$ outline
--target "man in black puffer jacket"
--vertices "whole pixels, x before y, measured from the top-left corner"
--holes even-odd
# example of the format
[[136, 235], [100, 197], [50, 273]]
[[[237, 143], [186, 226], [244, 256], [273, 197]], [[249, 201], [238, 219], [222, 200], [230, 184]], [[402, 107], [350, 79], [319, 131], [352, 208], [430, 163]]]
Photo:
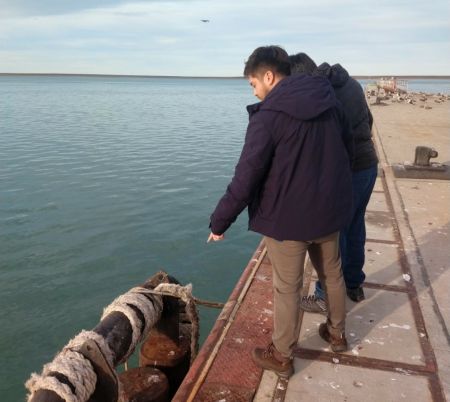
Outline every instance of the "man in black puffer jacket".
[[[369, 109], [361, 86], [356, 80], [349, 76], [348, 72], [339, 64], [331, 66], [327, 63], [323, 63], [318, 68], [310, 57], [302, 53], [290, 57], [292, 74], [308, 74], [314, 76], [322, 76], [328, 78], [335, 92], [336, 96], [341, 103], [351, 126], [351, 132], [354, 142], [354, 157], [352, 167], [352, 178], [353, 198], [352, 217], [350, 223], [340, 234], [340, 247], [343, 271], [348, 295], [353, 301], [357, 302], [364, 299], [362, 284], [366, 278], [363, 269], [365, 258], [365, 245], [366, 235], [364, 215], [376, 180], [378, 160], [373, 142], [371, 132], [373, 119]], [[314, 295], [302, 297], [301, 306], [305, 311], [326, 313], [327, 306], [321, 284], [318, 280]]]
[[211, 216], [209, 241], [222, 240], [224, 233], [248, 205], [249, 228], [263, 235], [273, 270], [274, 306], [274, 328], [271, 342], [265, 349], [255, 348], [252, 359], [261, 367], [275, 371], [279, 376], [289, 377], [293, 372], [292, 356], [300, 333], [299, 306], [305, 257], [308, 252], [323, 282], [330, 305], [327, 321], [319, 325], [319, 335], [330, 344], [333, 351], [344, 351], [348, 348], [345, 336], [345, 286], [342, 274], [338, 240], [340, 231], [348, 224], [352, 201], [350, 160], [349, 155], [352, 151], [352, 143], [343, 113], [337, 101], [332, 87], [325, 77], [304, 75], [290, 76], [290, 65], [287, 53], [276, 45], [256, 49], [246, 63], [244, 73], [260, 102], [248, 107], [249, 123], [243, 149], [232, 180]]

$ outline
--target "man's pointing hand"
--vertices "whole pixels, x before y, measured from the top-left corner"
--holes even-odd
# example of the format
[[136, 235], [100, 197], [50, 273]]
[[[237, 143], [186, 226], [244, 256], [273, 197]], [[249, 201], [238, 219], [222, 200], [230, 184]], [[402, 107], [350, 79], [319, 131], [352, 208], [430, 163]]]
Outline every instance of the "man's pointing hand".
[[214, 242], [223, 240], [224, 239], [224, 235], [223, 234], [219, 235], [217, 235], [211, 232], [208, 238], [207, 243], [211, 242], [209, 241], [214, 241]]

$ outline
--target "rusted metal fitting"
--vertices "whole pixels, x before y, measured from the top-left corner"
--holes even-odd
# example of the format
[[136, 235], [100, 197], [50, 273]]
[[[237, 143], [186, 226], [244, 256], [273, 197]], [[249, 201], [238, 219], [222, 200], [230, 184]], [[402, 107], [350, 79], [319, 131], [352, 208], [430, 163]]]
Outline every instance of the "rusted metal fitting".
[[151, 367], [139, 367], [127, 371], [119, 375], [119, 379], [121, 384], [121, 401], [126, 402], [165, 402], [169, 400], [169, 384], [166, 375], [159, 370]]

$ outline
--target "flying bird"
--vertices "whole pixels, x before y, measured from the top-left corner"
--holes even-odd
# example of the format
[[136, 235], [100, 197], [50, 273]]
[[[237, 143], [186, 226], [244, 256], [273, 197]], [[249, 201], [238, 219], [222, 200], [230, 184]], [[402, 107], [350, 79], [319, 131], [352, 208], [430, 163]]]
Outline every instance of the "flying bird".
[[207, 23], [211, 20], [207, 19], [202, 19], [199, 21], [206, 23]]

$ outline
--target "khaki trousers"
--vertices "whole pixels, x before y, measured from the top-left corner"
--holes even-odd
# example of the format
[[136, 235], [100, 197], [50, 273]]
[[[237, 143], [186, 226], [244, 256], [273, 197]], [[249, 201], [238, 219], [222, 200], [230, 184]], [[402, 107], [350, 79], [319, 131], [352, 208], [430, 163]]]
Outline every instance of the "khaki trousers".
[[341, 268], [341, 262], [339, 248], [339, 232], [334, 233], [311, 241], [279, 241], [268, 237], [264, 238], [269, 258], [273, 268], [274, 314], [274, 327], [272, 339], [277, 350], [285, 357], [290, 357], [297, 343], [300, 331], [300, 324], [299, 315], [304, 266], [307, 251], [316, 270], [322, 286], [325, 292], [328, 304], [328, 317], [327, 321], [329, 332], [333, 335], [340, 336], [345, 330], [345, 298], [346, 294], [345, 285]]

